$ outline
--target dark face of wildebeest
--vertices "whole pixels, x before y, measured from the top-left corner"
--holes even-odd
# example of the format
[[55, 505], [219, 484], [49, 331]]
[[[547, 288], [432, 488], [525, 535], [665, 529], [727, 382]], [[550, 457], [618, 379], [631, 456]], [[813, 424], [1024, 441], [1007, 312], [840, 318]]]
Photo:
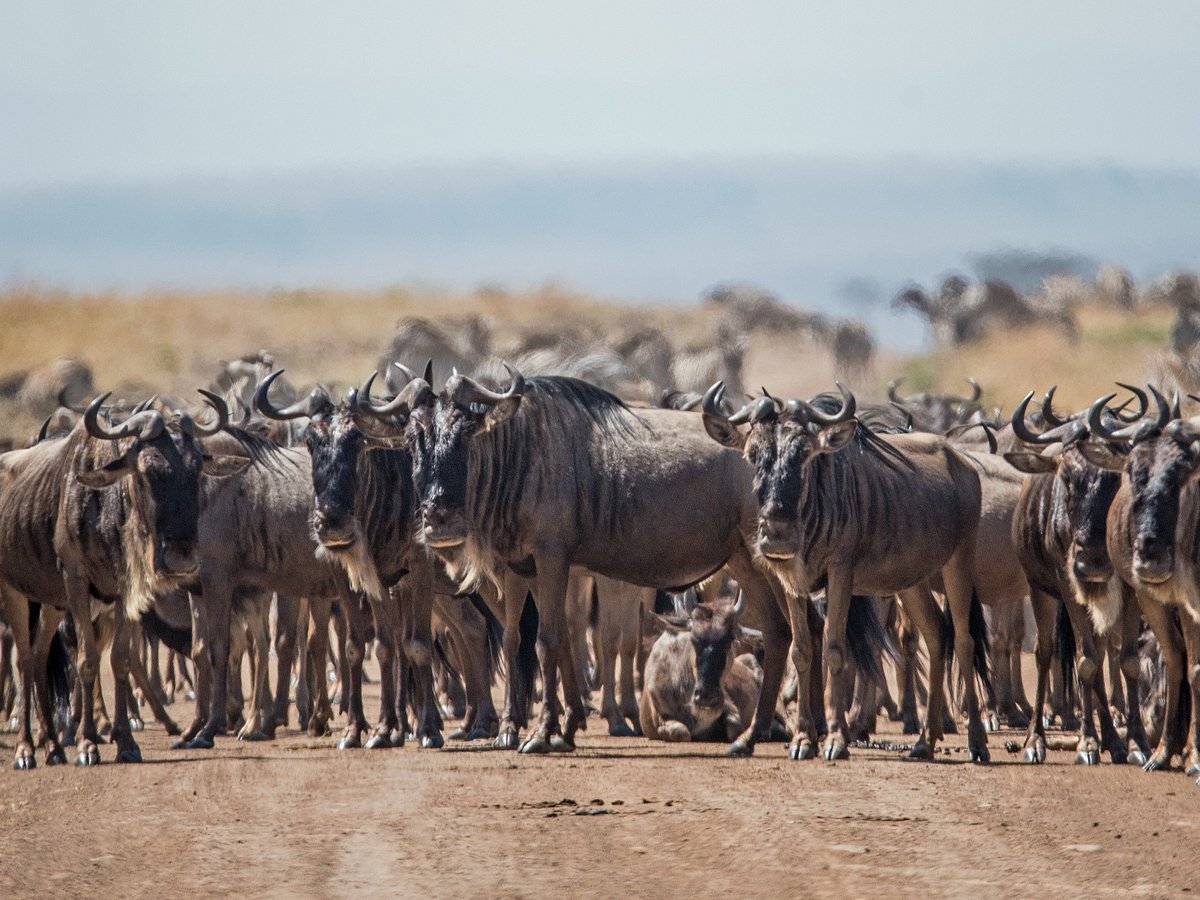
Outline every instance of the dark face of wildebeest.
[[[465, 543], [469, 529], [467, 507], [471, 445], [473, 440], [508, 421], [519, 408], [526, 382], [519, 373], [513, 372], [513, 381], [505, 393], [491, 392], [472, 381], [457, 375], [451, 378], [442, 394], [435, 399], [431, 395], [413, 398], [412, 412], [406, 434], [413, 457], [413, 481], [421, 512], [423, 542], [431, 548], [452, 548]], [[475, 489], [487, 493], [488, 485], [477, 485]]]
[[[117, 458], [95, 467], [85, 465], [76, 472], [78, 482], [97, 491], [128, 477], [129, 519], [144, 534], [153, 536], [153, 569], [156, 575], [176, 578], [194, 575], [199, 565], [196, 549], [198, 531], [200, 474], [224, 477], [242, 470], [250, 461], [248, 457], [209, 454], [197, 439], [214, 434], [228, 424], [228, 409], [220, 396], [201, 391], [218, 415], [215, 424], [203, 427], [186, 414], [181, 416], [169, 425], [158, 410], [138, 408], [129, 419], [114, 428], [100, 423], [100, 408], [107, 394], [95, 399], [84, 414], [84, 427], [91, 438], [109, 443], [133, 437]], [[101, 462], [99, 453], [90, 455], [88, 462]]]
[[[1053, 387], [1043, 401], [1043, 414], [1050, 428], [1043, 432], [1033, 431], [1026, 418], [1027, 407], [1033, 395], [1029, 393], [1014, 411], [1012, 418], [1014, 434], [1027, 444], [1045, 447], [1044, 451], [1018, 450], [1004, 454], [1007, 461], [1020, 471], [1030, 474], [1053, 474], [1056, 480], [1051, 496], [1049, 527], [1063, 540], [1072, 575], [1081, 583], [1105, 584], [1115, 572], [1106, 545], [1107, 514], [1120, 485], [1120, 475], [1095, 464], [1084, 440], [1097, 428], [1108, 428], [1125, 422], [1105, 405], [1114, 395], [1102, 398], [1086, 412], [1062, 420], [1052, 412]], [[1145, 412], [1145, 394], [1135, 391], [1142, 403], [1137, 419]]]
[[[711, 436], [727, 446], [742, 448], [754, 472], [753, 484], [759, 507], [758, 551], [765, 557], [780, 560], [792, 559], [801, 549], [802, 539], [800, 517], [808, 466], [816, 456], [841, 450], [853, 440], [858, 424], [855, 418], [856, 402], [852, 394], [839, 384], [842, 395], [842, 408], [832, 413], [821, 408], [826, 403], [807, 403], [794, 399], [784, 404], [766, 395], [729, 418], [710, 414], [710, 404], [715, 410], [720, 391], [711, 390], [705, 399], [705, 423]], [[735, 427], [748, 421], [751, 425], [745, 441]]]
[[1109, 443], [1092, 445], [1084, 449], [1097, 465], [1114, 470], [1110, 475], [1122, 470], [1128, 484], [1133, 527], [1132, 554], [1133, 575], [1146, 584], [1165, 584], [1175, 572], [1177, 531], [1181, 515], [1195, 515], [1194, 509], [1184, 512], [1182, 504], [1184, 490], [1200, 470], [1200, 419], [1182, 420], [1159, 393], [1154, 391], [1160, 412], [1156, 421], [1143, 427], [1140, 434], [1104, 431], [1097, 435]]

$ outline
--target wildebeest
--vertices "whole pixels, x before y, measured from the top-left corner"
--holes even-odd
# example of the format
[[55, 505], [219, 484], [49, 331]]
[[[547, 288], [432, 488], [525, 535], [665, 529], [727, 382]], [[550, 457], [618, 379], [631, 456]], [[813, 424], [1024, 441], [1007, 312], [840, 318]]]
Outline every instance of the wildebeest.
[[[940, 572], [951, 613], [959, 662], [968, 674], [977, 655], [969, 626], [973, 596], [971, 572], [981, 505], [980, 479], [973, 465], [940, 436], [917, 434], [876, 434], [858, 424], [854, 394], [839, 384], [842, 405], [835, 412], [822, 408], [826, 402], [791, 400], [785, 404], [765, 395], [728, 417], [717, 406], [724, 386], [718, 381], [704, 397], [704, 421], [710, 435], [725, 446], [742, 450], [753, 469], [759, 520], [754, 532], [758, 555], [795, 595], [806, 596], [824, 588], [828, 605], [825, 631], [827, 740], [824, 755], [831, 760], [848, 756], [846, 709], [849, 692], [846, 626], [852, 594], [875, 595], [898, 594], [930, 646], [930, 700], [925, 728], [911, 754], [930, 759], [942, 729], [945, 620], [930, 591], [929, 580]], [[989, 757], [972, 676], [965, 679], [969, 724], [969, 754], [974, 761], [986, 762]], [[749, 423], [748, 436], [736, 427]], [[986, 678], [986, 662], [979, 673]]]
[[733, 602], [698, 603], [686, 620], [662, 619], [665, 629], [653, 646], [647, 658], [638, 715], [642, 731], [648, 738], [667, 741], [730, 741], [736, 739], [753, 715], [762, 681], [762, 674], [752, 654], [736, 655], [735, 646], [742, 630], [738, 620], [744, 609], [744, 601]]
[[[1120, 470], [1120, 486], [1108, 512], [1107, 550], [1122, 580], [1134, 589], [1142, 613], [1160, 643], [1166, 671], [1166, 711], [1159, 745], [1146, 761], [1146, 770], [1167, 768], [1176, 755], [1187, 753], [1183, 763], [1189, 775], [1200, 775], [1200, 579], [1200, 491], [1196, 477], [1200, 470], [1200, 417], [1181, 419], [1158, 391], [1152, 388], [1158, 409], [1156, 419], [1118, 429], [1098, 420], [1092, 423], [1096, 438], [1104, 442], [1087, 447], [1087, 456], [1107, 469]], [[1190, 691], [1190, 704], [1181, 702], [1183, 691]], [[1187, 711], [1190, 705], [1190, 730]]]
[[[376, 406], [362, 390], [358, 402], [378, 415], [402, 421], [414, 461], [414, 481], [421, 503], [423, 541], [467, 582], [502, 582], [508, 570], [531, 580], [540, 617], [545, 701], [540, 722], [521, 748], [528, 753], [570, 748], [585, 715], [573, 664], [563, 666], [563, 689], [570, 714], [562, 728], [557, 700], [559, 661], [566, 648], [565, 599], [569, 570], [574, 566], [647, 587], [680, 590], [727, 566], [764, 624], [764, 687], [752, 722], [729, 748], [733, 754], [749, 754], [757, 740], [768, 738], [787, 651], [789, 634], [786, 601], [755, 566], [744, 537], [754, 530], [755, 512], [749, 468], [739, 455], [713, 445], [695, 414], [655, 409], [633, 411], [613, 395], [572, 377], [525, 377], [513, 370], [507, 390], [496, 393], [461, 375], [452, 376], [439, 396], [425, 379], [413, 378], [394, 400]], [[807, 620], [800, 624], [804, 651], [809, 651]]]
[[[201, 475], [229, 476], [248, 466], [249, 457], [211, 454], [200, 442], [227, 427], [228, 411], [220, 397], [204, 392], [217, 417], [212, 426], [203, 426], [184, 413], [167, 419], [159, 410], [141, 407], [115, 428], [99, 421], [106, 394], [95, 399], [67, 437], [46, 440], [29, 449], [0, 456], [0, 592], [5, 596], [21, 662], [23, 693], [28, 694], [32, 673], [44, 671], [52, 634], [65, 611], [79, 624], [78, 672], [83, 684], [82, 729], [77, 761], [85, 765], [100, 762], [92, 698], [99, 667], [99, 654], [90, 625], [92, 600], [118, 604], [111, 658], [118, 686], [129, 678], [130, 626], [152, 602], [155, 594], [196, 575]], [[140, 762], [140, 751], [129, 728], [126, 690], [117, 690], [112, 737], [119, 762]], [[65, 753], [53, 730], [47, 692], [39, 690], [39, 705], [50, 744], [48, 763], [65, 763]], [[34, 761], [28, 706], [24, 706], [15, 767], [32, 768]], [[30, 647], [29, 616], [19, 610], [30, 602], [42, 605], [35, 648]]]
[[[1004, 457], [1019, 470], [1029, 474], [1013, 522], [1013, 537], [1027, 578], [1038, 632], [1036, 654], [1038, 672], [1034, 712], [1026, 739], [1025, 760], [1038, 763], [1045, 759], [1044, 704], [1054, 646], [1055, 622], [1060, 602], [1068, 615], [1076, 642], [1076, 670], [1081, 686], [1084, 717], [1076, 762], [1096, 765], [1102, 744], [1115, 762], [1125, 762], [1130, 755], [1112, 723], [1096, 641], [1119, 625], [1122, 639], [1122, 667], [1129, 696], [1129, 739], [1139, 756], [1148, 750], [1137, 705], [1137, 614], [1131, 597], [1115, 576], [1105, 542], [1106, 517], [1120, 478], [1095, 466], [1080, 451], [1091, 427], [1082, 412], [1062, 419], [1052, 411], [1053, 387], [1041, 404], [1046, 431], [1034, 431], [1026, 417], [1032, 391], [1019, 403], [1012, 416], [1013, 436], [1036, 450], [1014, 449]], [[1091, 418], [1119, 415], [1100, 409]], [[1100, 721], [1100, 736], [1095, 731], [1093, 707]]]

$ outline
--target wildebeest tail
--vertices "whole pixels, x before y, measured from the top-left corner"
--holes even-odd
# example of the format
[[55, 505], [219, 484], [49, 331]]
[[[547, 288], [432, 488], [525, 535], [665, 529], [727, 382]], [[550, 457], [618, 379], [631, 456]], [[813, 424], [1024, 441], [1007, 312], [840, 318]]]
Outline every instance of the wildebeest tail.
[[53, 727], [57, 733], [70, 738], [69, 732], [73, 726], [71, 720], [72, 682], [72, 669], [70, 657], [62, 631], [58, 630], [52, 637], [47, 662], [47, 681], [50, 694], [53, 717]]
[[141, 624], [144, 631], [149, 635], [155, 637], [172, 650], [185, 656], [191, 657], [192, 647], [192, 633], [190, 628], [178, 628], [163, 620], [152, 607], [141, 614]]
[[973, 588], [969, 612], [968, 625], [973, 644], [975, 672], [980, 681], [987, 696], [991, 697], [993, 693], [990, 675], [989, 642], [987, 625], [982, 606], [977, 590]]
[[488, 673], [488, 680], [489, 684], [494, 682], [496, 672], [500, 669], [501, 650], [503, 637], [503, 625], [492, 612], [479, 594], [473, 593], [467, 596], [471, 604], [483, 617], [485, 624]]
[[882, 658], [885, 653], [895, 660], [896, 652], [889, 635], [878, 616], [873, 597], [856, 595], [851, 597], [847, 620], [846, 633], [849, 652], [858, 671], [867, 679], [878, 684], [884, 680]]
[[537, 639], [539, 627], [539, 619], [536, 606], [531, 595], [527, 594], [525, 599], [519, 624], [520, 641], [517, 657], [517, 671], [508, 675], [513, 679], [515, 704], [518, 711], [526, 711], [531, 709], [536, 676], [539, 668], [539, 661], [537, 651]]

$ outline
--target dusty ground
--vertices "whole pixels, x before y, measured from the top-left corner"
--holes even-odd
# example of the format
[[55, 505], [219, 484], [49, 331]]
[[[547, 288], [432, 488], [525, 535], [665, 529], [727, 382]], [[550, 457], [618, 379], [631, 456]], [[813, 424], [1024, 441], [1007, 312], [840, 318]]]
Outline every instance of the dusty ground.
[[[1052, 751], [1045, 767], [1022, 766], [1002, 746], [1014, 733], [991, 736], [995, 764], [983, 769], [965, 763], [962, 738], [949, 738], [950, 753], [932, 764], [905, 762], [894, 752], [856, 750], [848, 763], [788, 762], [780, 745], [762, 746], [753, 760], [723, 760], [718, 746], [673, 746], [608, 737], [594, 718], [574, 756], [528, 757], [463, 744], [446, 750], [336, 751], [332, 739], [313, 740], [290, 728], [274, 743], [241, 744], [229, 737], [211, 752], [171, 752], [163, 729], [151, 723], [140, 737], [146, 761], [142, 766], [44, 767], [28, 774], [7, 769], [11, 736], [0, 738], [5, 760], [0, 776], [0, 897], [75, 895], [99, 889], [112, 896], [398, 894], [409, 896], [608, 896], [614, 893], [659, 896], [782, 895], [1097, 896], [1133, 893], [1157, 898], [1200, 890], [1200, 788], [1179, 773], [1147, 775], [1132, 767], [1075, 768], [1069, 751]], [[189, 705], [179, 702], [170, 711], [180, 722], [188, 720]]]

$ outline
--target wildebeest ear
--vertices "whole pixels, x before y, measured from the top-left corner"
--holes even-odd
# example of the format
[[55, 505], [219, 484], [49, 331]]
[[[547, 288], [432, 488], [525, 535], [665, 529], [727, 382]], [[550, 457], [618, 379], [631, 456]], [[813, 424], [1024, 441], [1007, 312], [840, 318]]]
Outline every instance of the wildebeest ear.
[[250, 462], [250, 458], [225, 454], [211, 455], [204, 458], [202, 470], [203, 474], [219, 478], [227, 477], [242, 471]]
[[87, 487], [94, 489], [100, 489], [110, 486], [115, 483], [122, 477], [133, 473], [136, 467], [132, 453], [125, 453], [117, 459], [98, 469], [82, 470], [76, 473], [77, 481]]
[[1004, 454], [1005, 460], [1017, 470], [1026, 474], [1047, 474], [1056, 471], [1058, 463], [1056, 458], [1043, 456], [1039, 454], [1027, 451], [1011, 451]]
[[744, 448], [746, 441], [746, 435], [739, 431], [737, 427], [720, 417], [706, 414], [702, 416], [705, 429], [709, 436], [724, 446], [740, 451]]
[[858, 421], [852, 418], [845, 421], [834, 424], [824, 428], [819, 433], [816, 444], [817, 452], [836, 452], [849, 444], [853, 438], [858, 426]]
[[1124, 454], [1107, 444], [1097, 443], [1090, 441], [1086, 441], [1077, 445], [1079, 451], [1091, 464], [1099, 468], [1112, 471], [1122, 471], [1125, 459]]
[[507, 398], [489, 407], [477, 429], [475, 434], [483, 434], [508, 421], [516, 412], [521, 402], [522, 396], [518, 395], [511, 398]]

